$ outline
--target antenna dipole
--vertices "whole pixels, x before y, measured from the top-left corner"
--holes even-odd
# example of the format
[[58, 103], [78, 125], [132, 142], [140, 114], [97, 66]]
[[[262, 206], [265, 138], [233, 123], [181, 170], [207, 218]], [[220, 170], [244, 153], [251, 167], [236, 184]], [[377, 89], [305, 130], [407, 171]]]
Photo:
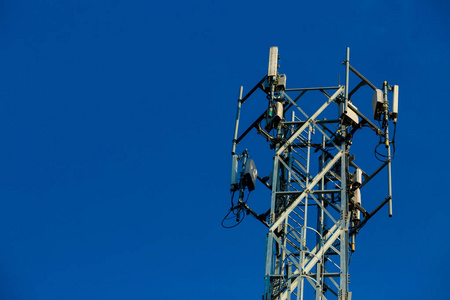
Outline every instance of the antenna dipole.
[[[395, 153], [395, 129], [398, 113], [398, 86], [390, 86], [384, 81], [382, 90], [378, 89], [350, 65], [350, 49], [347, 48], [345, 67], [345, 85], [311, 88], [286, 88], [286, 75], [278, 73], [278, 47], [270, 47], [268, 74], [243, 97], [243, 87], [240, 88], [232, 151], [232, 205], [222, 224], [228, 228], [239, 224], [245, 215], [251, 214], [269, 229], [266, 238], [265, 275], [263, 300], [308, 299], [329, 299], [350, 300], [352, 295], [349, 289], [349, 258], [355, 250], [356, 237], [360, 230], [385, 204], [389, 202], [389, 216], [392, 216], [391, 144]], [[237, 147], [252, 130], [264, 137], [274, 152], [272, 159], [272, 172], [263, 178], [256, 170], [257, 161], [249, 158], [252, 150], [245, 149], [240, 156], [236, 154]], [[377, 142], [375, 153], [381, 164], [371, 173], [356, 164], [355, 154], [350, 152], [354, 135], [372, 135]], [[361, 201], [361, 189], [388, 165], [388, 196], [370, 213], [364, 208]], [[268, 108], [238, 137], [238, 127], [243, 103], [258, 89], [262, 90], [268, 100]], [[352, 103], [351, 97], [365, 84], [374, 90], [372, 101], [373, 117], [382, 123], [379, 128]], [[261, 213], [254, 211], [247, 202], [249, 193], [256, 188], [270, 189], [271, 193], [270, 207]], [[300, 106], [298, 100], [307, 93], [316, 96], [317, 107], [310, 112]], [[362, 80], [350, 90], [350, 71]], [[394, 109], [390, 111], [388, 94], [391, 90], [394, 95], [392, 100]], [[381, 154], [377, 149], [382, 145], [386, 147], [387, 155]], [[394, 135], [390, 139], [389, 126], [394, 126]], [[236, 191], [239, 196], [235, 204], [233, 198]], [[235, 225], [229, 226], [230, 214]], [[363, 164], [367, 157], [360, 157]], [[262, 183], [257, 188], [257, 179]]]

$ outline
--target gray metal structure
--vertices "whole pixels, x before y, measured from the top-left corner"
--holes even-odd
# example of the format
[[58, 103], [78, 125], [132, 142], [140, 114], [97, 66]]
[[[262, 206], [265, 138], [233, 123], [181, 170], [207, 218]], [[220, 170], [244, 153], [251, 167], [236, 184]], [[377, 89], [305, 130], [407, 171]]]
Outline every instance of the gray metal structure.
[[[351, 299], [349, 288], [349, 255], [355, 250], [355, 237], [363, 225], [388, 202], [390, 217], [392, 215], [391, 163], [392, 159], [391, 146], [395, 146], [395, 130], [392, 138], [389, 134], [389, 126], [396, 128], [397, 116], [398, 86], [389, 86], [385, 81], [380, 91], [350, 64], [348, 47], [345, 62], [345, 85], [311, 88], [286, 88], [286, 76], [278, 73], [278, 48], [273, 46], [270, 50], [268, 74], [261, 80], [244, 96], [242, 85], [240, 89], [232, 149], [233, 165], [231, 192], [239, 195], [223, 222], [231, 216], [235, 225], [242, 221], [245, 214], [250, 214], [267, 226], [264, 300], [305, 299]], [[258, 176], [254, 162], [249, 159], [249, 151], [245, 150], [240, 155], [236, 155], [237, 146], [253, 131], [264, 137], [274, 152], [272, 173], [265, 177]], [[381, 161], [377, 169], [368, 174], [357, 165], [354, 155], [350, 152], [353, 136], [366, 127], [379, 142], [375, 150]], [[388, 180], [387, 197], [371, 212], [366, 211], [361, 204], [361, 189], [382, 170], [386, 168]], [[241, 107], [258, 88], [264, 92], [268, 100], [268, 108], [244, 131], [238, 136]], [[352, 97], [363, 85], [368, 85], [375, 91], [373, 101], [376, 116], [380, 122], [378, 126], [352, 104]], [[260, 187], [271, 190], [270, 208], [257, 214], [247, 203], [245, 195], [254, 189], [256, 177], [261, 182]], [[315, 100], [316, 107], [314, 113], [307, 114], [298, 100], [308, 93], [314, 93], [319, 100]], [[353, 89], [349, 89], [350, 71], [361, 80]], [[392, 100], [395, 111], [390, 113], [388, 95], [391, 90], [395, 94]], [[386, 154], [380, 154], [377, 149], [379, 145], [385, 148]], [[383, 99], [376, 98], [381, 93]]]

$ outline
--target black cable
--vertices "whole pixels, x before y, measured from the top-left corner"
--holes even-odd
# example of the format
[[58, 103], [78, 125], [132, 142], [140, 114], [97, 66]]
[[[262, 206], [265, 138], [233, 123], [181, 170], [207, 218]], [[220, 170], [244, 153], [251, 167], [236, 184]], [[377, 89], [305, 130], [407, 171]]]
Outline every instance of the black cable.
[[246, 204], [251, 193], [251, 190], [248, 194], [246, 200], [242, 203]]
[[384, 163], [384, 162], [388, 161], [381, 158], [388, 158], [388, 156], [383, 154], [382, 154], [377, 150], [380, 145], [384, 145], [385, 144], [381, 141], [381, 137], [380, 140], [376, 147], [375, 146], [374, 152], [376, 159]]
[[[394, 158], [395, 152], [395, 144], [392, 140], [392, 142], [390, 142], [393, 146], [393, 153], [389, 156], [381, 153], [377, 150], [380, 145], [384, 145], [384, 144], [381, 140], [376, 147], [374, 151], [376, 159], [384, 163], [385, 162], [387, 162], [390, 157], [391, 162]], [[384, 158], [386, 159], [383, 159]]]
[[[239, 202], [237, 206], [234, 206], [233, 197], [234, 199], [234, 191], [232, 192], [231, 201], [231, 205], [232, 205], [228, 213], [226, 214], [221, 223], [222, 227], [227, 228], [231, 228], [235, 227], [241, 223], [244, 219], [246, 214], [246, 210], [243, 204], [246, 204], [250, 195], [251, 192], [249, 192], [245, 201], [241, 203], [240, 204]], [[231, 220], [232, 218], [236, 218], [237, 222], [237, 223], [231, 226], [227, 226], [223, 224], [227, 220]], [[229, 217], [228, 217], [232, 212], [233, 216]]]
[[230, 218], [227, 219], [227, 218], [231, 212], [234, 212], [234, 209], [230, 209], [230, 210], [225, 216], [221, 223], [222, 227], [229, 229], [235, 227], [240, 224], [243, 220], [245, 216], [245, 215], [244, 213], [244, 217], [237, 223], [231, 226], [228, 226], [224, 225], [224, 221], [227, 220], [232, 219]]
[[394, 129], [393, 138], [393, 142], [395, 142], [396, 127], [397, 125], [398, 124], [394, 123]]
[[[378, 147], [383, 144], [382, 138], [380, 135], [380, 139], [378, 145], [375, 147], [374, 152], [376, 159], [384, 163], [388, 161], [390, 158], [391, 162], [394, 158], [395, 153], [396, 149], [395, 145], [396, 125], [398, 124], [394, 123], [394, 130], [392, 138], [392, 141], [389, 141], [390, 144], [392, 144], [393, 151], [391, 155], [390, 156], [383, 154], [378, 151]], [[388, 125], [385, 120], [383, 120], [383, 124], [381, 125], [380, 121], [378, 122], [380, 127], [384, 128]]]
[[395, 147], [395, 143], [396, 129], [397, 123], [394, 123], [394, 131], [392, 140], [391, 144], [392, 143], [393, 149], [392, 160], [395, 153], [396, 148]]

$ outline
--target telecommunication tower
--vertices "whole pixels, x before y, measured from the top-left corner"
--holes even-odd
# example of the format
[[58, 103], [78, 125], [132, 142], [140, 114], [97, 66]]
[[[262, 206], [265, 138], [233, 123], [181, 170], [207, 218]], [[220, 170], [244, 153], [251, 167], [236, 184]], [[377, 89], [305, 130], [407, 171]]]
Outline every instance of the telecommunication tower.
[[[395, 131], [398, 113], [398, 85], [389, 85], [385, 80], [380, 90], [350, 65], [349, 47], [345, 59], [345, 84], [336, 86], [297, 88], [286, 88], [286, 75], [278, 73], [278, 47], [270, 47], [268, 72], [244, 97], [242, 85], [240, 88], [232, 149], [232, 172], [231, 179], [232, 207], [222, 222], [225, 227], [233, 227], [241, 222], [244, 216], [250, 214], [267, 227], [266, 245], [265, 278], [263, 300], [306, 299], [351, 299], [352, 294], [349, 290], [349, 258], [355, 250], [356, 237], [360, 229], [387, 203], [392, 217], [391, 161], [395, 152]], [[271, 158], [271, 173], [264, 177], [259, 176], [255, 161], [251, 158], [251, 151], [246, 149], [237, 155], [237, 146], [243, 143], [253, 130], [264, 137], [275, 154]], [[350, 150], [355, 135], [371, 135], [375, 141], [375, 154], [380, 162], [373, 170], [364, 170]], [[361, 195], [362, 188], [387, 167], [387, 196], [370, 212], [362, 206]], [[242, 106], [257, 90], [262, 90], [268, 101], [266, 110], [244, 131], [239, 135], [239, 124]], [[255, 189], [257, 184], [271, 191], [270, 207], [260, 213], [251, 208], [247, 201], [249, 193]], [[366, 85], [375, 90], [372, 99], [360, 99], [353, 101], [358, 90]], [[372, 101], [372, 110], [369, 118], [356, 107], [366, 101]], [[350, 71], [361, 80], [350, 90], [349, 83]], [[307, 105], [299, 101], [305, 94], [314, 96], [314, 100]], [[305, 107], [313, 108], [309, 113]]]

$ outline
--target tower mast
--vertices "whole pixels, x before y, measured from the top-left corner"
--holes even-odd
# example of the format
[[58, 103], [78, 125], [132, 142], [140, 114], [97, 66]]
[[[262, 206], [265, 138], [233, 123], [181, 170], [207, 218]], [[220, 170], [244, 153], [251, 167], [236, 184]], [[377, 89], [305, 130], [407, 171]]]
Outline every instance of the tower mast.
[[[237, 203], [232, 202], [232, 207], [223, 222], [225, 227], [233, 227], [225, 224], [232, 213], [237, 223], [241, 222], [245, 214], [251, 214], [268, 228], [266, 242], [264, 300], [307, 299], [329, 299], [350, 300], [349, 281], [349, 257], [355, 250], [356, 236], [370, 218], [389, 202], [389, 216], [392, 216], [391, 145], [395, 151], [395, 129], [398, 112], [398, 85], [390, 86], [384, 81], [382, 89], [378, 89], [350, 64], [350, 49], [347, 48], [345, 67], [345, 85], [286, 89], [286, 75], [278, 73], [278, 47], [270, 47], [268, 73], [248, 94], [243, 97], [243, 87], [240, 88], [232, 150], [233, 162], [231, 192], [239, 195]], [[265, 138], [274, 153], [272, 160], [272, 172], [265, 177], [259, 176], [254, 160], [250, 158], [251, 151], [244, 150], [240, 156], [236, 154], [237, 147], [253, 129]], [[387, 196], [371, 213], [361, 206], [361, 189], [387, 166], [388, 190]], [[374, 139], [377, 158], [381, 161], [379, 167], [371, 172], [357, 165], [355, 156], [351, 151], [352, 139], [358, 135], [371, 135]], [[238, 137], [242, 105], [259, 89], [263, 91], [268, 101], [267, 109]], [[356, 107], [351, 98], [364, 84], [375, 90], [372, 100], [373, 118], [382, 122], [379, 128]], [[245, 195], [255, 189], [259, 179], [262, 188], [271, 189], [270, 208], [259, 214], [248, 205]], [[305, 98], [305, 94], [314, 96], [313, 109], [308, 112], [300, 103], [299, 98]], [[350, 71], [361, 80], [353, 89], [349, 89]], [[377, 149], [383, 145], [386, 149], [386, 154], [381, 154]], [[393, 93], [390, 110], [388, 95], [389, 91]], [[394, 127], [394, 133], [390, 139], [389, 126]], [[363, 164], [367, 157], [360, 157]]]

